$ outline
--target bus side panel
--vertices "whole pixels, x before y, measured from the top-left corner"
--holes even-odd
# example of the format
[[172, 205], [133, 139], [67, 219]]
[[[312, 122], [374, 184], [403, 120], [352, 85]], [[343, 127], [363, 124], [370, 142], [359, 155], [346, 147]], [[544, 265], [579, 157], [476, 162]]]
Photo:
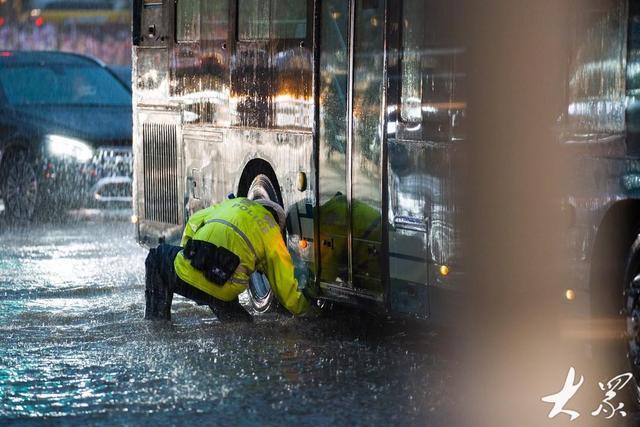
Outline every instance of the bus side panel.
[[[312, 165], [313, 142], [311, 133], [252, 129], [227, 128], [199, 125], [184, 125], [185, 176], [186, 194], [189, 213], [225, 199], [228, 194], [237, 192], [241, 176], [252, 160], [261, 159], [270, 165], [275, 173], [288, 217], [287, 225], [289, 249], [303, 259], [313, 272], [313, 252], [314, 230], [312, 206], [314, 202], [315, 183], [313, 179]], [[298, 175], [302, 171], [307, 177], [306, 189], [300, 191], [297, 185]], [[307, 244], [299, 244], [302, 239], [306, 240]]]
[[184, 200], [182, 138], [181, 122], [179, 113], [160, 108], [146, 107], [137, 111], [134, 117], [134, 156], [135, 160], [134, 177], [134, 212], [137, 217], [137, 235], [139, 243], [151, 247], [164, 242], [177, 244], [182, 233], [182, 226], [184, 222]]
[[136, 237], [138, 242], [146, 246], [154, 246], [163, 241], [174, 242], [180, 237], [183, 220], [183, 187], [181, 183], [182, 170], [181, 115], [179, 110], [171, 104], [169, 97], [169, 56], [167, 47], [152, 47], [134, 46], [132, 59], [133, 77], [133, 142], [134, 160], [133, 207], [136, 226]]
[[456, 31], [460, 17], [454, 2], [443, 2], [435, 0], [406, 0], [401, 4], [399, 34], [394, 34], [391, 26], [390, 41], [400, 47], [401, 54], [398, 58], [390, 57], [389, 98], [390, 105], [387, 109], [388, 164], [389, 266], [390, 280], [388, 292], [389, 306], [392, 312], [432, 318], [448, 313], [449, 309], [441, 303], [440, 296], [458, 288], [463, 259], [460, 228], [461, 206], [466, 168], [466, 130], [465, 51], [464, 41]]
[[389, 234], [389, 282], [388, 303], [392, 312], [424, 318], [428, 317], [429, 313], [427, 286], [429, 271], [429, 266], [427, 262], [427, 248], [426, 233], [409, 223], [397, 224]]
[[[628, 199], [633, 195], [624, 188], [625, 176], [635, 161], [626, 159], [632, 147], [625, 140], [625, 110], [627, 102], [625, 95], [625, 63], [627, 39], [626, 29], [627, 1], [613, 0], [588, 9], [575, 7], [569, 33], [567, 72], [565, 83], [566, 102], [561, 113], [560, 139], [564, 177], [564, 200], [567, 217], [567, 227], [565, 236], [567, 267], [566, 289], [562, 289], [557, 293], [562, 297], [567, 289], [571, 289], [575, 295], [572, 301], [563, 300], [568, 318], [585, 320], [589, 318], [592, 307], [593, 292], [590, 271], [593, 264], [602, 261], [592, 259], [595, 242], [605, 214], [615, 202]], [[611, 282], [611, 290], [617, 297], [619, 284]], [[624, 260], [614, 260], [617, 266]]]

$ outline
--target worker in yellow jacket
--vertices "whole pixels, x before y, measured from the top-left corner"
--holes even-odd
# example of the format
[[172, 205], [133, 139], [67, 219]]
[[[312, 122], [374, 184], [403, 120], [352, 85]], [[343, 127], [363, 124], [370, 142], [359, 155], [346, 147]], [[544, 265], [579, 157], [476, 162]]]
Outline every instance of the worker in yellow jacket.
[[202, 305], [208, 305], [221, 321], [238, 320], [251, 320], [251, 315], [239, 304], [238, 295], [248, 288], [250, 275], [257, 270], [265, 274], [275, 295], [281, 304], [293, 314], [301, 314], [310, 310], [310, 304], [298, 287], [298, 281], [294, 274], [294, 265], [282, 236], [286, 218], [284, 211], [279, 205], [268, 200], [251, 200], [244, 198], [233, 198], [197, 212], [190, 218], [185, 228], [180, 247], [162, 244], [156, 248], [151, 249], [145, 263], [146, 271], [146, 301], [145, 318], [170, 320], [173, 292], [177, 293]]

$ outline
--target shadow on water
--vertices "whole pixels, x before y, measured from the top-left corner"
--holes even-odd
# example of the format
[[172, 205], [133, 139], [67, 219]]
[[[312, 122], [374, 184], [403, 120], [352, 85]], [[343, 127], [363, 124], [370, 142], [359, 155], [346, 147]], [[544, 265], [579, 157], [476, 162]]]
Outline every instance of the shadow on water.
[[65, 222], [53, 225], [36, 224], [32, 227], [0, 231], [3, 244], [0, 250], [0, 420], [1, 424], [29, 425], [43, 422], [78, 425], [136, 425], [140, 424], [183, 425], [201, 422], [219, 425], [305, 425], [401, 423], [411, 425], [447, 425], [448, 416], [456, 405], [449, 384], [457, 365], [442, 349], [447, 347], [441, 332], [398, 321], [390, 321], [351, 310], [335, 309], [318, 318], [295, 318], [273, 314], [258, 316], [252, 324], [221, 324], [209, 310], [176, 296], [172, 322], [149, 322], [142, 319], [144, 308], [143, 262], [146, 251], [135, 244], [131, 225], [124, 222]]

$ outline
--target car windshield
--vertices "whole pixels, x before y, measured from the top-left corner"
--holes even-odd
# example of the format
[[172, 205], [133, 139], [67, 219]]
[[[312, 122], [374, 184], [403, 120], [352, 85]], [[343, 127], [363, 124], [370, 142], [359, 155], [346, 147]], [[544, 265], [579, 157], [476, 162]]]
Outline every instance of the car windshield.
[[115, 77], [99, 66], [76, 66], [49, 64], [45, 65], [25, 65], [4, 67], [0, 68], [0, 86], [5, 102], [13, 106], [17, 106], [37, 104], [52, 105], [70, 105], [87, 106], [91, 105], [110, 106], [120, 106], [131, 105], [131, 95]]

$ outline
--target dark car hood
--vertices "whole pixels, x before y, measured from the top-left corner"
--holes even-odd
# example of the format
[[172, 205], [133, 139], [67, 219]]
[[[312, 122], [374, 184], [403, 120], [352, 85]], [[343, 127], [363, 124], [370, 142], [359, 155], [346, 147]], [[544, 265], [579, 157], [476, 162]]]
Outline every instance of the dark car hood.
[[20, 120], [28, 122], [33, 128], [37, 128], [41, 133], [59, 134], [86, 140], [95, 146], [104, 145], [119, 145], [123, 144], [130, 145], [132, 136], [132, 109], [128, 106], [79, 106], [62, 105], [58, 106], [30, 106], [13, 108]]

